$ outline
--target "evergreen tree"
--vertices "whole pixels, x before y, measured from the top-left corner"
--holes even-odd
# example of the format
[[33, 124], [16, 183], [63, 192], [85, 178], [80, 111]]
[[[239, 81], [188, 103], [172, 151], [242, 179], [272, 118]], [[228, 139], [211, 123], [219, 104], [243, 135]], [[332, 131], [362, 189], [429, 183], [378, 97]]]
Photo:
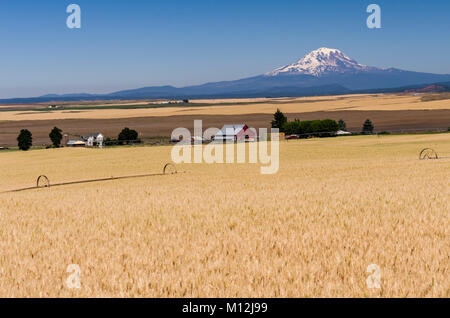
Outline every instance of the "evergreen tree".
[[25, 151], [29, 150], [31, 148], [32, 144], [32, 135], [30, 131], [26, 129], [22, 129], [20, 133], [17, 138], [18, 144], [19, 149]]
[[287, 124], [287, 117], [279, 110], [281, 109], [277, 109], [276, 113], [274, 115], [274, 119], [271, 124], [272, 124], [272, 128], [277, 128], [281, 131], [279, 132], [283, 132], [283, 126], [286, 122]]
[[363, 134], [373, 134], [374, 128], [374, 127], [370, 119], [367, 119], [364, 123], [362, 131]]
[[63, 137], [62, 132], [62, 130], [56, 127], [54, 127], [51, 131], [49, 135], [54, 147], [58, 148], [61, 146], [61, 142]]

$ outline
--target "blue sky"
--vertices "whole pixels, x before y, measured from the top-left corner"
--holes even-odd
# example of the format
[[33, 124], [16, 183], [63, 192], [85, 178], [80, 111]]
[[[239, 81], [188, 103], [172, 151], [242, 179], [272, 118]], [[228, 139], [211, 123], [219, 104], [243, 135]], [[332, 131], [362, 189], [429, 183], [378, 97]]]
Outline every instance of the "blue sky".
[[[347, 1], [325, 0], [304, 1], [230, 0], [70, 0], [5, 0], [0, 2], [0, 37], [1, 41], [0, 78], [0, 98], [34, 96], [50, 93], [109, 92], [116, 90], [157, 85], [181, 86], [212, 81], [231, 80], [261, 74], [283, 65], [296, 61], [310, 51], [322, 47], [338, 48], [362, 64], [381, 67], [395, 67], [409, 70], [438, 73], [450, 73], [450, 1], [446, 0]], [[366, 7], [373, 2], [382, 7], [382, 29], [371, 30], [366, 27]], [[78, 30], [68, 29], [66, 7], [72, 3], [80, 4], [82, 11], [82, 28]]]

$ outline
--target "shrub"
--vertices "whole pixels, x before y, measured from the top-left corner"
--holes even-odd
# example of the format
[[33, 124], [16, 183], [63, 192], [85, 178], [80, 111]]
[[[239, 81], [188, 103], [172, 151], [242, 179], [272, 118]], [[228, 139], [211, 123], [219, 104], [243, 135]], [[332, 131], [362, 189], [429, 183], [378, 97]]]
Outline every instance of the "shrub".
[[18, 144], [19, 149], [25, 151], [29, 150], [31, 148], [32, 144], [32, 134], [29, 130], [25, 129], [22, 129], [19, 134], [17, 138]]

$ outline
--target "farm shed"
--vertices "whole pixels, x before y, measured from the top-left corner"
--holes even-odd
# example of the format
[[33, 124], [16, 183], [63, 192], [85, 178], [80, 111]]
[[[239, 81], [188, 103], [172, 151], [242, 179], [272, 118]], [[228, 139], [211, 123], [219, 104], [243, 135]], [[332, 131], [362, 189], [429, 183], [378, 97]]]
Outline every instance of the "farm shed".
[[239, 125], [224, 125], [222, 129], [214, 136], [214, 141], [234, 141], [232, 142], [241, 141], [245, 141], [252, 142], [257, 140], [257, 135], [256, 130], [250, 128], [244, 124]]
[[67, 144], [67, 147], [86, 147], [86, 143], [84, 141], [80, 140], [69, 140]]

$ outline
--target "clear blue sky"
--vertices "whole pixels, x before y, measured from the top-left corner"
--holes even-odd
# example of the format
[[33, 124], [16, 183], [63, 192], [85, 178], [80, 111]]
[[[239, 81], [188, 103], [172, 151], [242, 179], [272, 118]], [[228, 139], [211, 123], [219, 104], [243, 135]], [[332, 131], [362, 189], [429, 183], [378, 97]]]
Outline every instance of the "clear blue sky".
[[[221, 80], [231, 80], [265, 73], [275, 68], [295, 61], [310, 51], [322, 47], [338, 48], [362, 64], [436, 73], [450, 73], [450, 1], [446, 0], [374, 0], [370, 1], [302, 0], [289, 1], [245, 0], [74, 0], [5, 0], [0, 2], [0, 37], [1, 41], [0, 78], [0, 98], [34, 96], [50, 93], [107, 92], [122, 89], [156, 85], [168, 85], [181, 86]], [[382, 30], [369, 30], [366, 26], [366, 6], [372, 3], [378, 3], [382, 9]], [[66, 7], [72, 3], [80, 4], [82, 11], [82, 27], [79, 31], [66, 28]]]

